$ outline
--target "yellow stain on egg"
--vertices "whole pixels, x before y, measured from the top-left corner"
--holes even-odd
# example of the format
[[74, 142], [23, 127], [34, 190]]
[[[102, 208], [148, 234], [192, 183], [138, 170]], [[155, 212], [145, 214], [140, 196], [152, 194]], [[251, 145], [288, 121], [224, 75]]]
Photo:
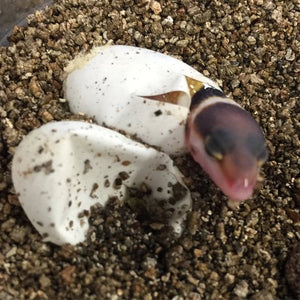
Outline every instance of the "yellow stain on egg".
[[204, 87], [204, 83], [195, 79], [191, 78], [187, 76], [185, 76], [188, 86], [190, 95], [192, 98], [193, 96], [193, 95]]

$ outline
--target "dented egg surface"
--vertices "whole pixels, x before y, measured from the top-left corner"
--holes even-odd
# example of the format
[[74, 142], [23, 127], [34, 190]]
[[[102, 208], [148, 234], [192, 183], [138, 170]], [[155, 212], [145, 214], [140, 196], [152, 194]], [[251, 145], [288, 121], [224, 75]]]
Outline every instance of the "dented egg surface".
[[133, 141], [114, 131], [99, 126], [77, 121], [62, 121], [49, 123], [29, 133], [19, 145], [13, 158], [12, 171], [13, 182], [21, 204], [30, 220], [46, 241], [50, 241], [56, 244], [70, 243], [75, 244], [84, 240], [88, 229], [87, 213], [91, 206], [97, 203], [104, 205], [110, 197], [117, 197], [123, 201], [127, 196], [128, 188], [139, 188], [142, 184], [150, 188], [151, 192], [146, 200], [155, 205], [164, 200], [165, 204], [164, 209], [172, 211], [170, 218], [170, 224], [180, 234], [182, 219], [191, 206], [191, 199], [188, 190], [184, 187], [185, 192], [180, 199], [177, 198], [176, 203], [171, 204], [171, 198], [177, 196], [173, 194], [172, 186], [181, 185], [181, 175], [168, 155]]

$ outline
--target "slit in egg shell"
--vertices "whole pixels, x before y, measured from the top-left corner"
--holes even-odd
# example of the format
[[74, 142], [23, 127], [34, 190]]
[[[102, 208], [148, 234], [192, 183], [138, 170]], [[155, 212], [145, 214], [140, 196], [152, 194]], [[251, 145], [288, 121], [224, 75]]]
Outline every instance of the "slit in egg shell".
[[171, 91], [167, 93], [155, 95], [140, 95], [142, 98], [146, 98], [152, 100], [160, 101], [161, 102], [165, 102], [182, 106], [186, 107], [186, 103], [190, 103], [190, 100], [194, 94], [198, 91], [204, 86], [203, 82], [198, 81], [192, 78], [185, 76], [189, 90], [189, 94], [184, 93], [181, 91]]

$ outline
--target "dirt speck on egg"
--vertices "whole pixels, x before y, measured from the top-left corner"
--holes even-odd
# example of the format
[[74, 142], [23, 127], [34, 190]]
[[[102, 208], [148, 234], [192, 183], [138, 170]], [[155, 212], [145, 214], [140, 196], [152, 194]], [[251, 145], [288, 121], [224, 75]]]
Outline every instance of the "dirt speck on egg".
[[[300, 180], [299, 173], [300, 139], [299, 28], [300, 5], [298, 1], [198, 1], [194, 0], [176, 1], [152, 1], [116, 0], [107, 2], [92, 0], [61, 0], [28, 17], [28, 25], [13, 28], [8, 45], [0, 48], [0, 246], [0, 299], [203, 299], [295, 299], [299, 294], [296, 268], [299, 264], [299, 240]], [[124, 204], [116, 198], [112, 198], [105, 208], [97, 204], [90, 211], [83, 211], [79, 216], [82, 227], [89, 221], [88, 240], [76, 246], [66, 245], [60, 247], [45, 243], [29, 221], [19, 203], [12, 187], [11, 162], [16, 147], [27, 133], [47, 122], [70, 119], [94, 122], [93, 118], [71, 113], [63, 96], [64, 69], [76, 55], [93, 47], [106, 44], [111, 39], [115, 44], [140, 46], [171, 55], [184, 61], [221, 85], [226, 95], [231, 96], [251, 113], [260, 124], [266, 136], [270, 158], [264, 167], [264, 181], [260, 190], [234, 212], [226, 205], [226, 199], [189, 156], [175, 158], [176, 163], [185, 177], [184, 181], [192, 193], [193, 209], [188, 216], [185, 230], [180, 238], [174, 237], [170, 228], [163, 222], [154, 222], [141, 218], [128, 204]], [[44, 233], [54, 225], [37, 219], [43, 226]], [[156, 2], [160, 5], [161, 11], [156, 14], [150, 4]], [[129, 168], [132, 161], [120, 159], [119, 164]], [[51, 171], [51, 166], [40, 166], [40, 172]], [[72, 231], [75, 221], [75, 217], [66, 224]], [[105, 185], [114, 185], [113, 179], [107, 178]], [[79, 198], [72, 206], [83, 207]], [[47, 150], [38, 148], [36, 155]], [[104, 187], [100, 186], [92, 195]], [[92, 185], [87, 192], [93, 191]]]

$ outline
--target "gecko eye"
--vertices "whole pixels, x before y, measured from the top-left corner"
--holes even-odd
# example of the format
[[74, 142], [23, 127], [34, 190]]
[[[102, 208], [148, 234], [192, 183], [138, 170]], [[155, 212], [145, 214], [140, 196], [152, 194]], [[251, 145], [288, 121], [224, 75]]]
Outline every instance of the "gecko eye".
[[208, 155], [220, 161], [221, 160], [223, 159], [224, 155], [228, 153], [233, 149], [234, 145], [234, 138], [232, 134], [225, 130], [221, 129], [218, 129], [214, 131], [209, 135], [208, 136], [205, 141], [205, 150]]
[[264, 141], [263, 137], [255, 135], [249, 135], [247, 139], [247, 146], [250, 150], [253, 155], [257, 158], [258, 164], [260, 167], [267, 159], [268, 155]]
[[262, 166], [267, 159], [268, 157], [268, 153], [265, 147], [264, 147], [260, 153], [259, 153], [257, 157], [259, 167], [260, 166]]

